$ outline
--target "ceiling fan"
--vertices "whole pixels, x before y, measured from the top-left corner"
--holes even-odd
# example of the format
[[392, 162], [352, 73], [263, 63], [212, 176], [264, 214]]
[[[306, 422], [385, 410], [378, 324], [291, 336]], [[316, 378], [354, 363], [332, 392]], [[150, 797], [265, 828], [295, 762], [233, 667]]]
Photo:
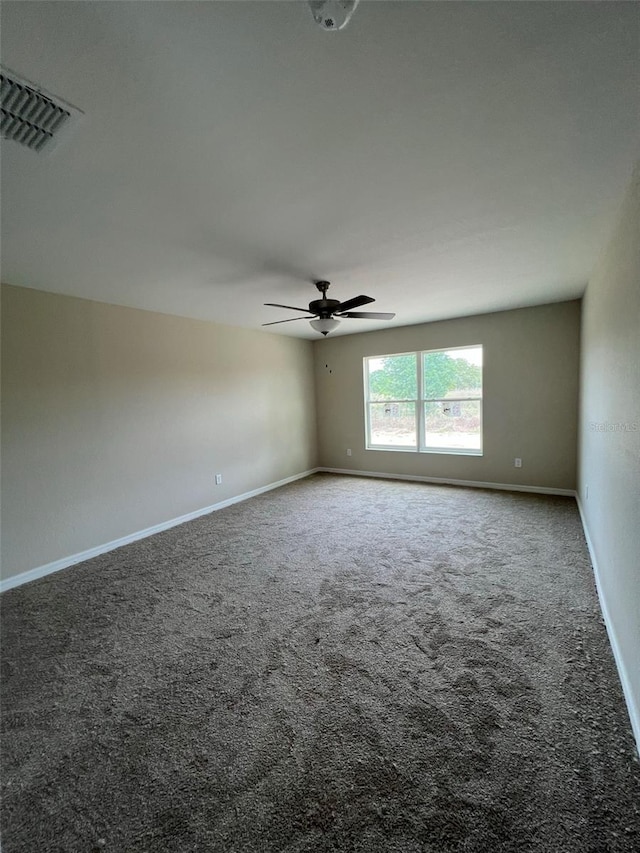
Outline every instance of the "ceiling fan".
[[[322, 295], [322, 298], [311, 301], [307, 309], [273, 303], [265, 303], [266, 306], [283, 308], [291, 310], [301, 311], [316, 318], [310, 320], [310, 325], [317, 331], [326, 336], [338, 326], [341, 319], [348, 318], [390, 320], [395, 317], [395, 313], [369, 312], [359, 312], [350, 310], [376, 301], [372, 297], [361, 295], [352, 298], [343, 302], [327, 298], [327, 291], [330, 285], [329, 281], [316, 281], [315, 285]], [[309, 319], [309, 315], [261, 324], [265, 326], [279, 324], [301, 319]]]

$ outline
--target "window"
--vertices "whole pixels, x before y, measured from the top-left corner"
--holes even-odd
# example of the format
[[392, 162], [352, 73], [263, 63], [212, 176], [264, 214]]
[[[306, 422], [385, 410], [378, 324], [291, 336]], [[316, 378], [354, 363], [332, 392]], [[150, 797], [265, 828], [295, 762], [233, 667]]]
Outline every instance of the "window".
[[451, 349], [369, 357], [364, 358], [366, 437], [366, 449], [398, 450], [482, 455], [482, 371], [483, 347], [478, 345]]

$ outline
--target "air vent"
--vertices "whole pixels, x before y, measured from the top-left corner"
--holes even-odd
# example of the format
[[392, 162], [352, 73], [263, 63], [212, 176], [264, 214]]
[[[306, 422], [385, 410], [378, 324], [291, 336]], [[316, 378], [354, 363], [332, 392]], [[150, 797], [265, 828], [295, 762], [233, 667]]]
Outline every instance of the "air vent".
[[3, 67], [0, 71], [0, 132], [3, 138], [11, 139], [37, 152], [53, 148], [64, 131], [68, 130], [81, 113], [78, 109], [23, 79]]

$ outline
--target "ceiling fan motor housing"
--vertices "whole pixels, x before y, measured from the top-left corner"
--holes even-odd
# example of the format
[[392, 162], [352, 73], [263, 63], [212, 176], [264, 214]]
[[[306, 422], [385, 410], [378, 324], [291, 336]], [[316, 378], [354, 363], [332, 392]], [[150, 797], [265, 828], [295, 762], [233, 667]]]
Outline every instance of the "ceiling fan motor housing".
[[322, 298], [324, 299], [315, 300], [309, 303], [309, 311], [315, 314], [321, 318], [329, 318], [338, 308], [341, 304], [339, 300]]

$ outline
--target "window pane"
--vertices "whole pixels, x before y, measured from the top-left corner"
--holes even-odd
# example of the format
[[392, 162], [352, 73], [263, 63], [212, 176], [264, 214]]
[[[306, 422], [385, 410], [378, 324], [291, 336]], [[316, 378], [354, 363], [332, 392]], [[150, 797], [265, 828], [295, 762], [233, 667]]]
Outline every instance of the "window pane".
[[389, 402], [387, 403], [373, 403], [369, 405], [370, 427], [370, 441], [372, 445], [379, 445], [417, 448], [416, 409], [415, 403], [397, 402]]
[[424, 381], [424, 397], [429, 399], [465, 397], [482, 398], [482, 346], [455, 350], [425, 353], [423, 369]]
[[481, 416], [480, 401], [472, 400], [458, 402], [454, 401], [450, 402], [445, 401], [425, 403], [425, 446], [431, 448], [444, 448], [466, 450], [481, 450]]
[[368, 359], [369, 381], [369, 397], [370, 401], [401, 400], [413, 400], [417, 399], [416, 354], [389, 356]]

